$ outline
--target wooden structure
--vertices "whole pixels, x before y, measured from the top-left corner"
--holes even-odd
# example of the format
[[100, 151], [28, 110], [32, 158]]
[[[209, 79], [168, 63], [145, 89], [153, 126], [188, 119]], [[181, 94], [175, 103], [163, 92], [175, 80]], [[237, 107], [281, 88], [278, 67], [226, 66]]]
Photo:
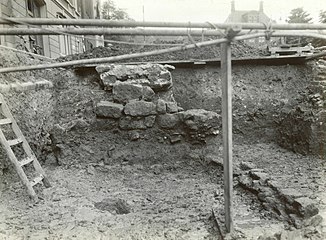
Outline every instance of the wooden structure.
[[[33, 188], [37, 183], [43, 182], [45, 187], [50, 187], [51, 185], [45, 174], [45, 173], [28, 143], [17, 124], [8, 107], [2, 95], [0, 93], [0, 107], [1, 113], [5, 118], [0, 119], [0, 141], [2, 146], [6, 152], [9, 158], [20, 178], [22, 182], [25, 186], [29, 195], [33, 200], [37, 201], [38, 198]], [[7, 139], [3, 130], [1, 127], [5, 125], [10, 125], [12, 129], [12, 132], [16, 135], [16, 139], [7, 140]], [[24, 159], [18, 160], [12, 148], [12, 147], [17, 145], [22, 145], [22, 149], [26, 156]], [[23, 168], [24, 167], [31, 164], [35, 171], [32, 175], [33, 175], [33, 179], [29, 180]]]

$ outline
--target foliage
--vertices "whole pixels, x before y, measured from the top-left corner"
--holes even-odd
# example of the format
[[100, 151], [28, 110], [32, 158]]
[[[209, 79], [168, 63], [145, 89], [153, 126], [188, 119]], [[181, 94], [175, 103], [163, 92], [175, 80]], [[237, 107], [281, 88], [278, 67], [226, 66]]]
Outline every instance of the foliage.
[[[313, 39], [312, 44], [315, 48], [316, 47], [326, 46], [326, 40], [322, 39]], [[326, 10], [321, 10], [319, 14], [319, 22], [322, 23], [326, 23]]]
[[[311, 23], [312, 17], [311, 19], [310, 14], [305, 11], [304, 11], [302, 7], [298, 8], [296, 8], [291, 10], [290, 15], [287, 20], [288, 23]], [[299, 45], [303, 46], [308, 44], [308, 43], [312, 41], [312, 39], [299, 37], [300, 38], [289, 37], [287, 39], [286, 37], [286, 42], [291, 45]]]
[[116, 6], [113, 0], [106, 0], [103, 4], [101, 10], [102, 15], [103, 19], [114, 20], [131, 20], [131, 19], [128, 14], [125, 10], [120, 8]]
[[304, 11], [302, 7], [298, 8], [296, 8], [291, 10], [290, 15], [288, 18], [287, 22], [290, 23], [311, 23], [312, 17], [311, 19], [310, 14], [305, 11]]
[[319, 22], [322, 23], [326, 23], [326, 10], [321, 10], [319, 14]]

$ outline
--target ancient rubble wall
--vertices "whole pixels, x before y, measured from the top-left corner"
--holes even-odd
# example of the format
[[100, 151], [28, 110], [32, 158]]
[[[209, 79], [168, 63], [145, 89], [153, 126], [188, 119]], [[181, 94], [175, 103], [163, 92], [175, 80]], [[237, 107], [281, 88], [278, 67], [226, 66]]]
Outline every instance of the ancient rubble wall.
[[283, 117], [280, 122], [278, 142], [281, 146], [303, 154], [311, 154], [318, 155], [325, 160], [326, 146], [326, 126], [325, 128], [326, 120], [326, 76], [326, 61], [322, 60], [317, 61], [309, 64], [312, 69], [311, 80], [303, 93], [298, 99], [298, 104], [288, 111], [283, 113]]
[[[221, 125], [220, 116], [215, 112], [209, 111], [202, 109], [191, 109], [184, 111], [174, 99], [173, 88], [173, 80], [170, 71], [173, 67], [168, 65], [150, 64], [133, 66], [131, 65], [111, 65], [100, 65], [96, 69], [99, 74], [104, 87], [111, 95], [99, 102], [96, 108], [96, 113], [98, 118], [107, 118], [112, 119], [116, 122], [119, 129], [130, 131], [136, 130], [140, 131], [150, 128], [158, 128], [167, 133], [171, 143], [180, 142], [184, 140], [194, 143], [204, 143], [207, 136], [219, 134]], [[137, 139], [139, 133], [133, 134], [133, 140]]]

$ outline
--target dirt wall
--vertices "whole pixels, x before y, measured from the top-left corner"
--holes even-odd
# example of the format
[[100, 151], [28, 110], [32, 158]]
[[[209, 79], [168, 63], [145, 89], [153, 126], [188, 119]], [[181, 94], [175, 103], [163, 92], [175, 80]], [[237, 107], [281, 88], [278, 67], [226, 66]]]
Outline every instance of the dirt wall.
[[[304, 91], [312, 80], [312, 69], [306, 65], [284, 65], [280, 66], [260, 65], [237, 65], [232, 68], [233, 84], [233, 121], [234, 133], [244, 136], [246, 140], [260, 141], [271, 140], [276, 140], [279, 122], [282, 117], [282, 110], [288, 111], [298, 104], [299, 93]], [[221, 113], [221, 81], [220, 68], [207, 66], [202, 68], [177, 68], [171, 73], [174, 81], [175, 97], [176, 101], [185, 109], [194, 108], [201, 108]]]
[[[53, 112], [56, 101], [54, 95], [55, 92], [52, 83], [55, 76], [59, 71], [46, 71], [25, 72], [21, 72], [4, 74], [0, 74], [0, 92], [3, 96], [13, 115], [27, 140], [37, 155], [40, 155], [43, 148], [48, 142], [49, 138], [48, 132], [53, 126], [55, 117], [54, 117]], [[43, 63], [42, 60], [35, 59], [25, 54], [17, 53], [13, 53], [12, 51], [1, 49], [0, 54], [0, 65], [1, 67], [22, 65], [28, 63]], [[7, 162], [2, 160], [7, 157], [3, 152], [0, 157], [1, 161], [0, 166]], [[39, 84], [41, 82], [49, 83], [47, 85]], [[26, 89], [20, 84], [26, 84]]]

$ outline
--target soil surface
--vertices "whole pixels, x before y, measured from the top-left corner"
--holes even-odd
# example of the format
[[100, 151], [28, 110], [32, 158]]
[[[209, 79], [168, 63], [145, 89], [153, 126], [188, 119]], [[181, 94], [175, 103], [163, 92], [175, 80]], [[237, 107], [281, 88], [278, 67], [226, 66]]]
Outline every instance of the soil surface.
[[[105, 98], [107, 94], [101, 88], [95, 75], [77, 76], [68, 70], [59, 69], [40, 72], [30, 72], [31, 76], [53, 81], [55, 89], [25, 93], [15, 93], [5, 94], [22, 128], [52, 183], [52, 188], [37, 187], [40, 202], [32, 203], [13, 169], [10, 165], [0, 171], [0, 239], [219, 239], [219, 230], [212, 210], [224, 207], [222, 155], [221, 135], [211, 140], [204, 146], [185, 143], [171, 144], [165, 140], [164, 132], [144, 131], [138, 141], [130, 141], [128, 132], [112, 130], [109, 122], [101, 123], [95, 119], [94, 108], [96, 101]], [[234, 134], [234, 213], [235, 233], [228, 239], [267, 239], [277, 234], [288, 237], [283, 239], [326, 239], [326, 226], [325, 219], [318, 227], [297, 229], [290, 224], [277, 218], [270, 211], [265, 210], [256, 196], [239, 185], [238, 177], [242, 171], [239, 166], [241, 162], [249, 162], [264, 170], [284, 188], [299, 189], [307, 196], [315, 200], [322, 216], [326, 219], [326, 167], [324, 162], [316, 157], [296, 154], [280, 147], [272, 141], [256, 139], [252, 141], [243, 134]], [[8, 83], [12, 81], [25, 81], [21, 72], [0, 77], [1, 83]], [[12, 55], [5, 55], [8, 60], [4, 65], [19, 61], [19, 57]], [[107, 159], [107, 150], [115, 154], [114, 162]], [[262, 99], [267, 91], [256, 92]], [[24, 114], [33, 110], [33, 117]], [[1, 154], [1, 161], [5, 161], [5, 155]], [[47, 104], [42, 104], [42, 98], [46, 100]], [[62, 141], [56, 143], [55, 136]], [[42, 115], [46, 117], [39, 123]], [[34, 98], [35, 104], [29, 104]], [[76, 57], [71, 55], [67, 59]]]
[[[150, 62], [187, 60], [201, 60], [219, 58], [220, 56], [220, 46], [218, 45], [209, 46], [181, 51], [180, 51], [153, 56], [134, 58], [129, 60], [125, 60], [122, 62]], [[170, 47], [164, 46], [137, 46], [127, 45], [115, 44], [109, 47], [99, 47], [89, 50], [84, 53], [80, 54], [71, 55], [57, 59], [60, 61], [68, 61], [80, 59], [85, 59], [94, 58], [115, 56], [127, 54], [137, 53], [169, 48]], [[236, 43], [232, 43], [231, 47], [232, 49], [232, 57], [239, 58], [243, 57], [247, 58], [254, 57], [264, 56], [268, 55], [266, 51], [251, 47], [252, 46], [240, 41]]]

